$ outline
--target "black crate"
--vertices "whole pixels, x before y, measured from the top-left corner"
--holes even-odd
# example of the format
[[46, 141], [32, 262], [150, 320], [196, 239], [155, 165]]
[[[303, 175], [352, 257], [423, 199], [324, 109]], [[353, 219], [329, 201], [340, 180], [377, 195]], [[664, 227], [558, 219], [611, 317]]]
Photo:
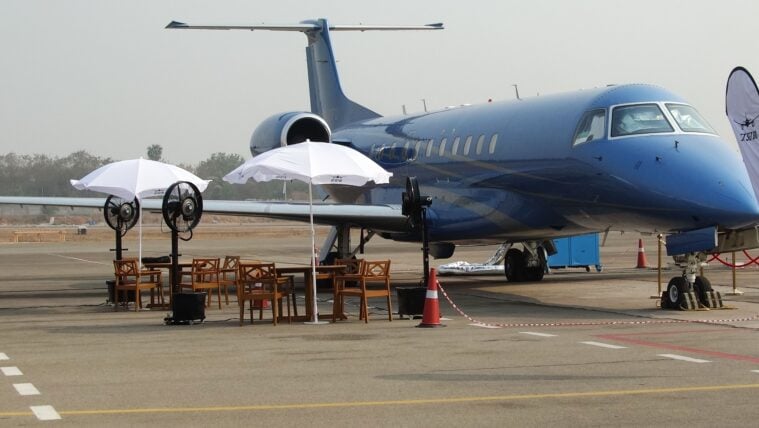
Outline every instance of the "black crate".
[[167, 319], [167, 323], [187, 323], [191, 324], [197, 321], [202, 322], [205, 318], [205, 302], [207, 294], [204, 292], [191, 292], [189, 293], [183, 293], [173, 294], [172, 299], [172, 317]]
[[398, 303], [398, 314], [402, 317], [405, 315], [422, 315], [424, 311], [424, 306], [426, 298], [426, 293], [427, 289], [424, 287], [397, 287], [396, 291]]

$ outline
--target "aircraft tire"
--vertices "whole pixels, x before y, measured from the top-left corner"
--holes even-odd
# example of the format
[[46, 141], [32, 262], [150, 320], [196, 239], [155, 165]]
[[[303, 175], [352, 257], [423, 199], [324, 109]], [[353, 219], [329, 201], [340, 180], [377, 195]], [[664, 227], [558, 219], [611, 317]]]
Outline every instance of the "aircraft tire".
[[698, 299], [703, 306], [709, 307], [707, 295], [709, 291], [713, 291], [710, 281], [705, 277], [701, 276], [697, 276], [694, 284], [694, 288]]
[[543, 248], [539, 246], [538, 252], [540, 265], [537, 267], [524, 267], [524, 276], [526, 281], [537, 282], [542, 280], [546, 271], [547, 261], [545, 257], [545, 252]]
[[[320, 263], [327, 265], [334, 265], [335, 261], [338, 257], [338, 253], [335, 251], [330, 251]], [[332, 281], [329, 279], [317, 279], [317, 289], [323, 289], [328, 287], [332, 287]], [[355, 282], [351, 282], [351, 284], [346, 283], [346, 286], [355, 286]]]
[[526, 268], [525, 270], [524, 256], [522, 251], [517, 249], [512, 248], [508, 250], [504, 259], [504, 269], [508, 282], [521, 282], [525, 280]]
[[335, 251], [329, 251], [322, 262], [327, 265], [333, 265], [335, 261], [338, 257], [338, 253]]
[[527, 281], [537, 282], [542, 280], [544, 275], [544, 268], [540, 267], [536, 267], [532, 268], [528, 268], [524, 269], [525, 277]]
[[662, 300], [662, 307], [674, 309], [680, 309], [685, 297], [685, 293], [687, 289], [687, 283], [684, 277], [674, 277], [669, 282], [664, 296]]

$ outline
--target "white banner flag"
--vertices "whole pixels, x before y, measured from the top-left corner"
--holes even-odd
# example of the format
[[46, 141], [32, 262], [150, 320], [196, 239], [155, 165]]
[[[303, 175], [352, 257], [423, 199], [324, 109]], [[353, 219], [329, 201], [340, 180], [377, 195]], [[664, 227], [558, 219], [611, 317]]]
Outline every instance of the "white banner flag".
[[759, 117], [759, 91], [751, 74], [744, 67], [736, 67], [731, 73], [727, 81], [726, 98], [726, 113], [731, 124], [746, 167], [751, 181], [755, 196], [759, 199], [759, 136], [756, 122]]

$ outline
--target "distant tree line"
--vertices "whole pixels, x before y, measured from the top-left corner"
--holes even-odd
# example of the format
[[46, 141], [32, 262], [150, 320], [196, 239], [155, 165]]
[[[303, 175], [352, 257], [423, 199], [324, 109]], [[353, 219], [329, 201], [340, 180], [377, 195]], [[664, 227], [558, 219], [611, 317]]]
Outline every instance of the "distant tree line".
[[[11, 153], [0, 155], [0, 196], [44, 196], [83, 197], [104, 196], [103, 194], [77, 190], [70, 185], [70, 179], [79, 179], [101, 166], [116, 161], [111, 158], [94, 156], [85, 151], [78, 151], [63, 157], [51, 157], [44, 154], [22, 155]], [[195, 165], [177, 165], [194, 173], [204, 179], [212, 180], [202, 197], [208, 199], [246, 200], [244, 199], [273, 200], [291, 199], [302, 200], [307, 193], [307, 186], [300, 182], [286, 182], [287, 194], [283, 193], [284, 184], [280, 180], [265, 183], [249, 182], [243, 185], [231, 184], [223, 181], [222, 177], [245, 161], [240, 155], [219, 152]], [[148, 147], [147, 158], [160, 161], [163, 149], [159, 144]]]

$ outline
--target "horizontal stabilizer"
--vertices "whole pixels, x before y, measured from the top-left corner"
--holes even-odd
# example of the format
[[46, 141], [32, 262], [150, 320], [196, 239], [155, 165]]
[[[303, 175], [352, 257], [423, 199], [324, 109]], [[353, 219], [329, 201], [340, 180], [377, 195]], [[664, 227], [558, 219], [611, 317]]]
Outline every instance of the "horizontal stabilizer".
[[[164, 28], [171, 29], [195, 29], [218, 30], [242, 30], [295, 31], [304, 32], [318, 30], [322, 28], [320, 24], [316, 21], [306, 21], [296, 24], [263, 24], [245, 25], [190, 25], [180, 22], [172, 21]], [[444, 29], [443, 22], [423, 25], [366, 25], [362, 24], [352, 25], [329, 25], [329, 31], [386, 31], [409, 30], [439, 30]]]
[[331, 25], [324, 19], [303, 21], [296, 24], [213, 25], [189, 25], [183, 22], [173, 21], [166, 26], [167, 29], [233, 30], [245, 30], [252, 31], [261, 30], [291, 32], [302, 32], [307, 36], [308, 44], [306, 51], [311, 107], [311, 112], [323, 118], [333, 130], [351, 123], [378, 118], [380, 114], [351, 100], [345, 96], [340, 84], [336, 66], [336, 62], [329, 35], [333, 31], [360, 31], [433, 30], [444, 30], [442, 22], [424, 25]]

